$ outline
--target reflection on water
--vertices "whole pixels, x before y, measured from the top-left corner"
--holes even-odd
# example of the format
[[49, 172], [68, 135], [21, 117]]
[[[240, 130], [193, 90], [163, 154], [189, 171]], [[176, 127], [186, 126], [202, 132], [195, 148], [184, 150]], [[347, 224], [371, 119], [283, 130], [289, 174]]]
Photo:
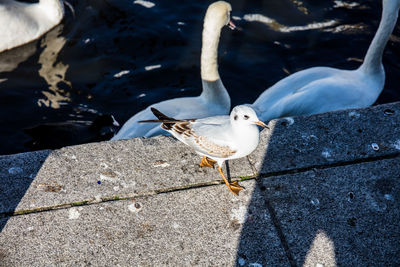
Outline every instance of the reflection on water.
[[260, 14], [247, 14], [245, 15], [244, 15], [243, 19], [250, 22], [254, 22], [254, 21], [263, 23], [267, 25], [272, 29], [276, 31], [287, 33], [291, 32], [300, 31], [310, 30], [321, 29], [329, 27], [337, 24], [338, 22], [334, 20], [332, 20], [324, 22], [316, 22], [312, 23], [302, 26], [286, 26], [279, 23], [276, 20], [272, 19]]
[[[201, 93], [200, 62], [201, 35], [204, 13], [210, 1], [193, 1], [91, 0], [71, 0], [75, 15], [67, 7], [65, 20], [61, 24], [37, 41], [0, 54], [0, 138], [0, 155], [32, 150], [24, 144], [35, 142], [23, 129], [48, 129], [59, 125], [82, 129], [82, 125], [91, 125], [101, 114], [113, 115], [121, 125], [138, 111], [153, 103], [171, 98], [197, 95]], [[357, 68], [364, 56], [378, 26], [381, 14], [381, 1], [374, 0], [334, 1], [294, 0], [278, 0], [256, 1], [232, 0], [232, 15], [241, 30], [231, 31], [227, 29], [222, 31], [219, 52], [219, 63], [221, 79], [232, 97], [232, 105], [253, 102], [266, 88], [295, 71], [315, 66], [328, 66], [345, 69]], [[383, 103], [400, 100], [400, 27], [397, 26], [387, 46], [383, 60], [387, 78], [385, 88], [377, 103]], [[75, 137], [74, 143], [84, 142], [98, 136], [105, 136], [104, 129], [100, 132], [87, 132], [85, 140]]]
[[70, 89], [72, 86], [71, 82], [64, 79], [69, 66], [57, 61], [60, 52], [67, 40], [60, 35], [63, 29], [63, 25], [59, 25], [52, 31], [45, 35], [41, 42], [41, 47], [44, 48], [40, 55], [38, 62], [42, 65], [39, 71], [39, 75], [44, 78], [48, 85], [49, 91], [45, 90], [41, 92], [46, 98], [40, 98], [37, 102], [40, 108], [43, 105], [55, 109], [59, 109], [61, 104], [66, 104], [71, 101], [69, 92], [57, 86], [61, 83], [65, 83]]
[[[1, 57], [0, 58], [0, 73], [9, 72], [15, 70], [18, 66], [21, 63], [25, 61], [36, 52], [36, 41], [26, 45], [12, 49], [13, 50], [8, 50], [2, 53], [0, 53]], [[7, 80], [7, 78], [2, 78], [3, 81]]]

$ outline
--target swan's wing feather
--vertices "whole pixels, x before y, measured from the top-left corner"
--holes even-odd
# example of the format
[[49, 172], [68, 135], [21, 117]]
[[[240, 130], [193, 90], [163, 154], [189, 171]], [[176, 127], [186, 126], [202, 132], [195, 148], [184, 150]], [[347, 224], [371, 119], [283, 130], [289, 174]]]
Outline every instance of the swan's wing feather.
[[356, 107], [362, 105], [360, 98], [360, 92], [357, 90], [358, 86], [353, 86], [352, 81], [344, 78], [331, 77], [319, 80], [310, 83], [303, 87], [299, 90], [281, 99], [270, 108], [280, 114], [278, 117], [298, 115], [308, 115], [325, 112], [347, 108]]

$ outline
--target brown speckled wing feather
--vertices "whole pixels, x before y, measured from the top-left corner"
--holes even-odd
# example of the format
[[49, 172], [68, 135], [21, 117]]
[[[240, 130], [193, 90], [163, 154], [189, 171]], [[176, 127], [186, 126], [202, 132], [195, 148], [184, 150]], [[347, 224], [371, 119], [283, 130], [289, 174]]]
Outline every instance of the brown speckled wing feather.
[[235, 154], [236, 150], [232, 149], [226, 145], [220, 145], [215, 143], [210, 140], [205, 136], [198, 136], [191, 126], [191, 121], [182, 121], [184, 122], [175, 123], [171, 130], [175, 132], [180, 135], [185, 143], [193, 147], [197, 151], [207, 155], [222, 158], [226, 158], [231, 156]]

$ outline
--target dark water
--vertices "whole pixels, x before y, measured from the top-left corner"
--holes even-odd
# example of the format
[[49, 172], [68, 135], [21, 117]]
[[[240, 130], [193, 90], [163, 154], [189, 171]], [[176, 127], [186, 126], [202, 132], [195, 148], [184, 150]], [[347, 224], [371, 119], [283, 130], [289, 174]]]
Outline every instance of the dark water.
[[[75, 10], [75, 18], [67, 8], [65, 18], [62, 23], [38, 41], [10, 51], [0, 54], [0, 155], [27, 151], [48, 146], [52, 148], [109, 138], [112, 127], [100, 128], [94, 131], [88, 130], [88, 126], [101, 114], [112, 114], [122, 124], [134, 114], [152, 103], [175, 97], [198, 95], [201, 91], [200, 68], [200, 57], [202, 22], [205, 11], [211, 1], [153, 1], [155, 7], [147, 8], [133, 1], [113, 0], [69, 0]], [[328, 66], [349, 69], [358, 67], [378, 26], [381, 13], [381, 1], [372, 1], [270, 0], [266, 1], [231, 1], [233, 9], [232, 15], [242, 19], [233, 20], [240, 29], [236, 31], [223, 29], [219, 52], [219, 61], [221, 77], [231, 96], [233, 105], [253, 102], [261, 92], [288, 74], [311, 66]], [[377, 103], [400, 101], [400, 28], [398, 24], [385, 50], [383, 61], [387, 76], [385, 88]], [[244, 19], [248, 14], [261, 14], [276, 21], [268, 25]], [[46, 125], [41, 133], [43, 138], [29, 136], [26, 129]], [[145, 68], [149, 66], [160, 66], [149, 70]], [[46, 144], [47, 139], [52, 139], [52, 143]], [[315, 22], [326, 23], [318, 26]], [[292, 28], [306, 25], [310, 27]], [[72, 135], [68, 131], [78, 132]]]

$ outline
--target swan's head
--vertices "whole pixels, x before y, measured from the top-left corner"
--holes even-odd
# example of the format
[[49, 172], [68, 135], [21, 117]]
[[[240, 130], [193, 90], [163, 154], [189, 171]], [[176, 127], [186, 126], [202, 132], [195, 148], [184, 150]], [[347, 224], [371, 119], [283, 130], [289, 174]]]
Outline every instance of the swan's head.
[[234, 28], [234, 24], [232, 23], [230, 19], [231, 17], [231, 13], [232, 9], [230, 4], [224, 1], [219, 1], [212, 3], [208, 8], [205, 16], [204, 23], [204, 28], [220, 29], [221, 28], [226, 25], [229, 25], [229, 27]]
[[250, 107], [246, 105], [240, 105], [235, 107], [234, 107], [232, 111], [231, 110], [230, 119], [231, 123], [235, 125], [248, 125], [255, 124], [261, 126], [265, 128], [268, 128], [266, 124], [259, 120], [254, 110]]

